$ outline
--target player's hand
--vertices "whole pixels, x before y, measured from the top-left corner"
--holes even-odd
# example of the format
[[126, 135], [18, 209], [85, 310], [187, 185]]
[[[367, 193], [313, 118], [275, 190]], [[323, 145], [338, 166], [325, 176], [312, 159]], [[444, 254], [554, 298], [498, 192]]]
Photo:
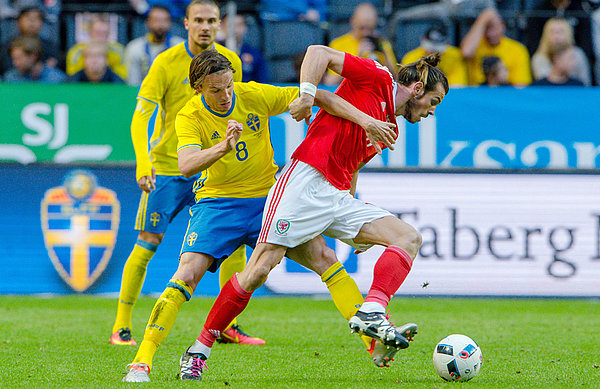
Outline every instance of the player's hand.
[[381, 155], [382, 151], [378, 142], [381, 142], [387, 146], [390, 150], [394, 150], [394, 145], [397, 135], [394, 130], [396, 127], [395, 123], [385, 122], [372, 118], [362, 125], [366, 133], [367, 138], [370, 143], [376, 150], [377, 154]]
[[297, 121], [305, 120], [305, 122], [309, 125], [312, 114], [312, 107], [314, 103], [314, 97], [308, 94], [304, 93], [301, 96], [290, 103], [289, 107], [289, 111], [292, 117]]
[[228, 120], [228, 126], [226, 132], [226, 136], [225, 141], [228, 147], [229, 151], [235, 149], [235, 146], [239, 140], [241, 136], [243, 128], [243, 125], [238, 122], [234, 120]]
[[152, 172], [151, 176], [144, 176], [140, 178], [137, 182], [141, 190], [147, 193], [151, 193], [155, 189], [156, 177], [155, 169], [156, 168], [152, 167]]

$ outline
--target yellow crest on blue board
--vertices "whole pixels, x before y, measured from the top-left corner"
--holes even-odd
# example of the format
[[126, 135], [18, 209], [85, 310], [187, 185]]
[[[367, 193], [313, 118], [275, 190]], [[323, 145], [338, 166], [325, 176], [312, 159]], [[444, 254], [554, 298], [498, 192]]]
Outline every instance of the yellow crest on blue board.
[[116, 241], [120, 215], [120, 205], [115, 192], [109, 189], [98, 186], [96, 178], [90, 171], [78, 169], [67, 173], [63, 185], [47, 190], [41, 203], [41, 221], [45, 245], [49, 256], [56, 270], [66, 283], [77, 292], [82, 292], [89, 288], [103, 272], [111, 257]]

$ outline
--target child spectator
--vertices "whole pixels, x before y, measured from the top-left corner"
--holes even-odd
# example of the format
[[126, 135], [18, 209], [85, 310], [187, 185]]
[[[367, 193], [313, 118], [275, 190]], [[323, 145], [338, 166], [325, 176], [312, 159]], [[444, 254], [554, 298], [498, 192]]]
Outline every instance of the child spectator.
[[572, 75], [576, 67], [576, 56], [574, 46], [569, 44], [564, 43], [557, 45], [551, 49], [549, 54], [552, 64], [552, 68], [549, 75], [542, 79], [535, 81], [532, 85], [539, 86], [585, 86], [582, 82], [572, 77]]

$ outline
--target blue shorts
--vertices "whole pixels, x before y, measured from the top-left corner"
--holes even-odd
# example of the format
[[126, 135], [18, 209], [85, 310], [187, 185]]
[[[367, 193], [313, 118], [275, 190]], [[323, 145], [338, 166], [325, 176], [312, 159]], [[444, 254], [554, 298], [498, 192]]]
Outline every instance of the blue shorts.
[[190, 212], [191, 216], [185, 236], [180, 255], [186, 252], [194, 252], [207, 254], [216, 259], [208, 270], [215, 273], [222, 262], [240, 246], [244, 244], [254, 248], [261, 228], [262, 218], [266, 197], [245, 199], [241, 198], [211, 198], [203, 199], [191, 207]]
[[176, 176], [156, 175], [155, 190], [150, 193], [142, 192], [139, 204], [135, 225], [135, 230], [144, 231], [152, 233], [165, 233], [169, 224], [173, 219], [184, 207], [195, 203], [195, 195], [192, 190], [194, 182], [198, 179], [199, 175], [194, 176], [190, 178], [186, 178], [180, 175]]

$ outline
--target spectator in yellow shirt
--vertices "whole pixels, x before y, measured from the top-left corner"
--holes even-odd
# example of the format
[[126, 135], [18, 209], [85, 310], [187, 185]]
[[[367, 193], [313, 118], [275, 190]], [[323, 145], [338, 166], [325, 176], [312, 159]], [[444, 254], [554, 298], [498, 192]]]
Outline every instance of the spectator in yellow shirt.
[[[99, 16], [93, 16], [90, 22], [89, 29], [89, 40], [95, 42], [105, 42], [107, 51], [107, 62], [110, 69], [122, 79], [127, 79], [127, 71], [124, 62], [124, 46], [116, 42], [109, 42], [109, 36], [110, 26], [107, 20]], [[84, 68], [84, 53], [87, 43], [78, 43], [68, 50], [66, 61], [66, 72], [70, 77]]]
[[419, 59], [438, 51], [441, 55], [441, 60], [438, 66], [447, 77], [450, 86], [462, 86], [467, 85], [467, 72], [465, 63], [460, 49], [448, 44], [448, 36], [444, 27], [440, 26], [434, 26], [427, 30], [424, 36], [420, 38], [421, 46], [407, 53], [402, 60], [402, 65], [406, 65], [421, 60]]
[[467, 62], [469, 85], [479, 85], [483, 83], [485, 78], [482, 69], [482, 61], [483, 57], [495, 56], [501, 59], [509, 70], [508, 80], [511, 85], [518, 86], [529, 85], [532, 80], [529, 54], [524, 45], [505, 36], [505, 25], [497, 11], [491, 7], [480, 13], [473, 25], [461, 42], [461, 51]]
[[[333, 40], [329, 45], [333, 49], [354, 55], [373, 59], [386, 66], [394, 75], [397, 69], [397, 61], [390, 42], [377, 34], [375, 30], [377, 26], [377, 11], [373, 4], [368, 2], [363, 2], [356, 7], [350, 20], [351, 30], [350, 32]], [[322, 81], [328, 85], [336, 85], [341, 82], [342, 77], [329, 70]]]

